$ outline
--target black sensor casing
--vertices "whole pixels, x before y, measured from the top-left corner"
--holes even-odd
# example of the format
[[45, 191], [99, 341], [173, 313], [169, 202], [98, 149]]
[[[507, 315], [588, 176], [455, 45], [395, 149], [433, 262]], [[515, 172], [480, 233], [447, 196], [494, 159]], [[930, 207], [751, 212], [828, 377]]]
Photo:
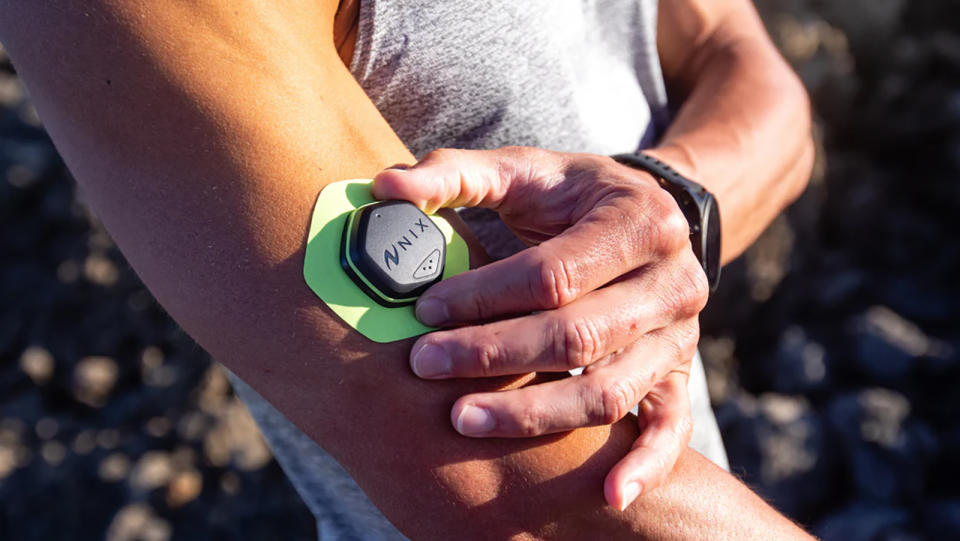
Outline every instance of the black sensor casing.
[[392, 307], [413, 304], [421, 293], [442, 278], [446, 253], [446, 239], [434, 222], [413, 204], [405, 201], [383, 201], [361, 207], [351, 212], [345, 222], [341, 244], [340, 263], [347, 275], [370, 297], [383, 306]]

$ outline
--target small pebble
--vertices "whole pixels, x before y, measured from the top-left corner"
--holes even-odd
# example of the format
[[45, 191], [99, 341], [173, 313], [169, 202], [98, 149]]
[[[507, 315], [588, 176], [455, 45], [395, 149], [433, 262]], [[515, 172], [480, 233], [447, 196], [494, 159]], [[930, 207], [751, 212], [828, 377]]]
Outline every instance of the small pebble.
[[98, 472], [99, 478], [106, 482], [117, 482], [122, 480], [126, 477], [130, 470], [130, 459], [125, 454], [117, 452], [118, 453], [112, 453], [102, 460], [99, 466]]
[[116, 362], [112, 358], [101, 356], [84, 357], [78, 362], [74, 372], [74, 390], [78, 400], [91, 406], [98, 407], [104, 405], [116, 381], [118, 374], [118, 368]]
[[20, 358], [20, 367], [36, 385], [43, 385], [49, 381], [54, 371], [54, 360], [49, 351], [39, 346], [30, 346], [23, 351]]
[[167, 453], [160, 451], [151, 451], [144, 454], [137, 462], [133, 468], [130, 477], [130, 482], [131, 486], [138, 490], [149, 491], [164, 485], [168, 482], [173, 474], [170, 457]]
[[66, 456], [66, 447], [60, 442], [56, 440], [52, 440], [44, 443], [41, 448], [41, 455], [43, 458], [49, 465], [54, 466], [58, 465], [63, 461]]
[[200, 494], [202, 490], [203, 484], [201, 475], [195, 470], [189, 470], [175, 475], [168, 487], [166, 499], [168, 505], [175, 508], [179, 507], [197, 498]]

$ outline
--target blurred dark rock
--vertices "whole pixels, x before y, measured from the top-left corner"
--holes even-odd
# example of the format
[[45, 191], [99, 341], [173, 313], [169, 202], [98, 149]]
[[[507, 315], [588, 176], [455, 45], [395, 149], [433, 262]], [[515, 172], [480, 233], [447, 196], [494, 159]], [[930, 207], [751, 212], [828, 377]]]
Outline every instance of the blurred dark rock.
[[955, 486], [956, 480], [960, 478], [960, 420], [953, 418], [949, 427], [941, 431], [940, 443], [941, 443], [940, 451], [932, 467], [936, 473], [931, 481], [931, 490], [941, 494], [954, 494], [956, 490]]
[[858, 372], [871, 381], [891, 385], [903, 382], [905, 377], [915, 368], [915, 360], [926, 353], [930, 347], [928, 338], [918, 328], [885, 307], [875, 306], [852, 319], [848, 326], [848, 330], [854, 343], [854, 363]]
[[854, 47], [857, 57], [874, 54], [876, 50], [875, 43], [890, 40], [897, 32], [908, 0], [845, 0], [841, 2], [818, 2], [821, 8], [820, 13], [827, 22], [843, 29]]
[[832, 449], [824, 424], [805, 399], [793, 396], [765, 394], [756, 399], [744, 392], [726, 403], [718, 412], [718, 421], [725, 435], [725, 440], [729, 454], [752, 465], [748, 471], [739, 471], [734, 465], [734, 471], [742, 475], [748, 484], [757, 488], [766, 499], [789, 515], [795, 517], [809, 517], [819, 509], [831, 494], [833, 462]]
[[920, 270], [911, 276], [893, 276], [884, 280], [878, 288], [885, 303], [898, 312], [914, 320], [927, 321], [945, 321], [954, 320], [960, 316], [960, 298], [945, 292], [942, 284], [936, 284], [936, 275], [925, 280], [923, 274], [931, 275], [933, 273]]
[[151, 508], [142, 504], [134, 504], [125, 507], [118, 512], [109, 526], [106, 536], [106, 541], [166, 541], [171, 539], [172, 532], [169, 522], [157, 516]]
[[768, 361], [758, 369], [764, 373], [764, 380], [772, 391], [784, 393], [804, 393], [822, 390], [832, 383], [828, 371], [829, 362], [827, 351], [823, 345], [807, 335], [803, 328], [796, 326], [790, 326], [784, 330], [779, 339], [775, 351]]
[[894, 507], [876, 506], [862, 504], [855, 504], [840, 512], [831, 514], [816, 524], [812, 529], [814, 534], [825, 541], [869, 541], [903, 539], [919, 539], [919, 537], [909, 537], [906, 530], [909, 526], [911, 516], [908, 510]]
[[827, 410], [827, 421], [842, 454], [855, 496], [868, 501], [889, 504], [901, 504], [915, 501], [923, 495], [927, 466], [932, 462], [938, 442], [935, 433], [922, 421], [910, 416], [910, 404], [904, 396], [892, 390], [876, 388], [842, 395], [832, 401]]
[[929, 539], [955, 539], [960, 538], [960, 500], [937, 500], [925, 502], [921, 507], [921, 522], [923, 530]]
[[[700, 320], [707, 346], [702, 349], [715, 402], [734, 471], [826, 539], [959, 539], [956, 479], [960, 477], [960, 326], [960, 246], [951, 236], [960, 207], [960, 15], [957, 2], [758, 0], [758, 5], [776, 42], [807, 84], [817, 112], [822, 152], [809, 190], [773, 228], [742, 260], [725, 267], [723, 283]], [[811, 497], [800, 490], [795, 498], [774, 479], [764, 475], [776, 455], [767, 438], [771, 423], [758, 404], [771, 391], [804, 400], [821, 425], [831, 472], [827, 481], [811, 472], [810, 481], [828, 486], [816, 504], [800, 505], [796, 502]], [[776, 261], [777, 278], [757, 297], [758, 263]]]
[[840, 306], [849, 301], [867, 285], [865, 273], [858, 269], [842, 267], [833, 272], [827, 271], [816, 276], [812, 288], [817, 302], [821, 307], [834, 308]]
[[117, 364], [112, 358], [101, 356], [92, 356], [81, 359], [77, 364], [74, 371], [75, 392], [78, 400], [92, 406], [100, 407], [104, 404], [117, 379]]

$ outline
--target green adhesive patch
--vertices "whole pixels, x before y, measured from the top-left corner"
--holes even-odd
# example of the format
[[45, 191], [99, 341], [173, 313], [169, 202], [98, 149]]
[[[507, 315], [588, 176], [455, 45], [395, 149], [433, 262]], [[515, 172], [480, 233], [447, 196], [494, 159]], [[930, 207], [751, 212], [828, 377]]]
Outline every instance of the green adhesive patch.
[[[376, 201], [372, 196], [370, 180], [358, 179], [337, 182], [327, 185], [318, 196], [311, 219], [304, 264], [304, 278], [311, 290], [345, 322], [371, 340], [382, 343], [391, 342], [423, 334], [435, 330], [416, 321], [413, 305], [388, 308], [374, 301], [353, 282], [340, 265], [340, 251], [343, 228], [351, 211]], [[443, 279], [467, 271], [469, 267], [469, 256], [466, 243], [445, 219], [432, 214], [431, 219], [446, 238], [446, 255]]]

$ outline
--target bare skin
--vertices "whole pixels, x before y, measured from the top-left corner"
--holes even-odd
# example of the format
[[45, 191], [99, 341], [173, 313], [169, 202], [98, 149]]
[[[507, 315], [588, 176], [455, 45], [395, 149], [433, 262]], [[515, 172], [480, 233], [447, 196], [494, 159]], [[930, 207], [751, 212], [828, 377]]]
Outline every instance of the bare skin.
[[345, 178], [370, 177], [390, 165], [414, 160], [344, 68], [332, 31], [337, 2], [140, 2], [131, 0], [93, 1], [76, 5], [0, 0], [0, 36], [25, 82], [53, 140], [93, 206], [136, 271], [167, 310], [206, 350], [241, 376], [346, 467], [387, 518], [413, 539], [508, 538], [794, 539], [808, 537], [734, 478], [691, 450], [684, 450], [660, 487], [643, 495], [622, 513], [605, 504], [600, 489], [606, 474], [640, 436], [637, 427], [626, 421], [532, 439], [467, 439], [452, 430], [447, 413], [457, 398], [470, 393], [521, 387], [533, 377], [428, 382], [417, 379], [406, 364], [412, 341], [381, 345], [364, 340], [319, 303], [303, 282], [301, 272], [306, 226], [316, 194], [325, 184]]

